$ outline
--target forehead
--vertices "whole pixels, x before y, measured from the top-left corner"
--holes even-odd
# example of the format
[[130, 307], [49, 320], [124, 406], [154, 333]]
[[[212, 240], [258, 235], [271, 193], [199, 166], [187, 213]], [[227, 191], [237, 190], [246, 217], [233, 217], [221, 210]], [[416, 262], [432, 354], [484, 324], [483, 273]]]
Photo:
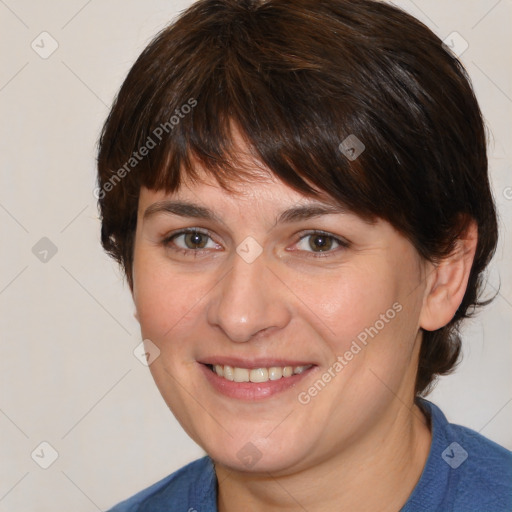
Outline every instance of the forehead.
[[142, 188], [139, 201], [139, 214], [146, 218], [157, 213], [170, 213], [186, 216], [194, 216], [218, 221], [230, 214], [242, 218], [257, 215], [265, 218], [269, 216], [275, 219], [277, 214], [281, 213], [281, 220], [291, 221], [300, 219], [300, 217], [330, 214], [348, 213], [348, 209], [324, 192], [318, 191], [315, 196], [305, 194], [294, 189], [273, 175], [261, 174], [253, 182], [229, 183], [229, 191], [222, 187], [214, 177], [203, 173], [197, 182], [186, 179], [176, 191], [172, 192]]
[[237, 207], [241, 209], [252, 208], [253, 210], [260, 205], [265, 209], [281, 209], [292, 203], [306, 204], [312, 202], [319, 202], [341, 208], [340, 202], [302, 175], [299, 180], [307, 184], [312, 192], [295, 189], [280, 178], [265, 164], [254, 150], [252, 143], [237, 123], [230, 119], [229, 124], [229, 139], [224, 156], [229, 164], [227, 178], [221, 177], [226, 181], [227, 189], [216, 178], [215, 171], [207, 169], [194, 153], [189, 154], [189, 163], [192, 169], [192, 173], [186, 171], [186, 166], [182, 163], [179, 173], [180, 187], [169, 194], [162, 190], [149, 190], [142, 187], [140, 192], [139, 211], [152, 203], [166, 199], [181, 200], [197, 200], [222, 208]]
[[[294, 188], [280, 178], [254, 154], [236, 124], [231, 123], [231, 144], [228, 157], [232, 170], [224, 188], [213, 171], [208, 171], [194, 155], [190, 155], [190, 163], [193, 169], [193, 176], [186, 172], [182, 164], [180, 171], [180, 187], [171, 192], [141, 188], [139, 202], [139, 215], [147, 218], [149, 213], [164, 212], [186, 216], [208, 218], [212, 220], [220, 221], [234, 215], [241, 219], [257, 216], [261, 219], [276, 221], [283, 220], [289, 222], [326, 214], [350, 213], [349, 209], [325, 191], [320, 189], [307, 178], [301, 177], [313, 192], [309, 193]], [[195, 206], [205, 206], [209, 211], [201, 213]], [[174, 204], [166, 208], [163, 203], [172, 201], [185, 204]], [[371, 225], [374, 219], [366, 219]]]

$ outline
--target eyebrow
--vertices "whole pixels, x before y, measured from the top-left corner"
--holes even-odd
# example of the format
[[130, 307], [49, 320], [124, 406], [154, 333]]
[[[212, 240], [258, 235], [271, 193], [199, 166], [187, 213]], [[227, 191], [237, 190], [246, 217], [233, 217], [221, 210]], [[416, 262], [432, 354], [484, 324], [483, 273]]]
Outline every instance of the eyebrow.
[[[143, 217], [145, 220], [157, 214], [162, 213], [186, 217], [215, 221], [222, 223], [224, 222], [214, 212], [207, 208], [196, 204], [184, 201], [178, 201], [164, 200], [151, 204], [145, 211]], [[277, 219], [275, 224], [282, 223], [291, 223], [329, 214], [336, 214], [347, 213], [347, 209], [340, 205], [321, 203], [312, 203], [314, 204], [301, 205], [292, 207], [282, 212]]]

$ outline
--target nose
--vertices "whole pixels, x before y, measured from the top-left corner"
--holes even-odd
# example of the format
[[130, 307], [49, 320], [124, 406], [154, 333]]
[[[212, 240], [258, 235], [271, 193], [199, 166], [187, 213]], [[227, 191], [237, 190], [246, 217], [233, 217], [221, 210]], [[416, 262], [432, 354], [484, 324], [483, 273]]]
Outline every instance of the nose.
[[210, 325], [220, 328], [231, 341], [238, 342], [248, 342], [260, 333], [281, 329], [287, 325], [291, 318], [285, 295], [282, 290], [282, 285], [267, 265], [263, 254], [250, 264], [237, 254], [233, 254], [232, 264], [215, 288], [208, 306], [208, 320]]

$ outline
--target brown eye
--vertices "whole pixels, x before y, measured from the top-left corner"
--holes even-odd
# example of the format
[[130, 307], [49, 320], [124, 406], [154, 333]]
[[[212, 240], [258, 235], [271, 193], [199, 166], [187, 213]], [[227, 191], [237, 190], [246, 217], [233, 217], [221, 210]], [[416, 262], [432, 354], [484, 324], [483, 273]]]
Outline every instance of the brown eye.
[[187, 229], [173, 234], [167, 237], [163, 240], [163, 244], [167, 249], [178, 250], [184, 252], [197, 253], [204, 249], [206, 250], [211, 249], [217, 249], [221, 247], [216, 244], [208, 233], [200, 231], [196, 229]]
[[187, 233], [183, 235], [185, 244], [189, 249], [201, 249], [205, 247], [209, 238], [208, 235], [198, 232], [190, 232], [192, 233]]
[[321, 252], [324, 251], [329, 251], [332, 247], [334, 242], [333, 238], [327, 235], [319, 234], [314, 235], [309, 235], [309, 246], [313, 251], [317, 251]]
[[350, 243], [346, 241], [328, 233], [316, 231], [304, 234], [303, 234], [303, 235], [297, 243], [296, 246], [298, 250], [309, 254], [309, 256], [315, 256], [321, 253], [325, 253], [326, 256], [337, 252], [341, 249], [348, 248]]

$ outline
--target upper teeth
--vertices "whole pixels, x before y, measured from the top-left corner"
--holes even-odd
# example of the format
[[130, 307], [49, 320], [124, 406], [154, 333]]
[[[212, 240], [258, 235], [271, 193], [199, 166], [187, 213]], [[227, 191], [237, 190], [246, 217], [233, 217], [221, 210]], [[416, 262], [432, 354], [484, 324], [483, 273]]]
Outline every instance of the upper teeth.
[[231, 381], [240, 382], [247, 382], [262, 383], [271, 380], [277, 380], [283, 377], [289, 377], [295, 374], [299, 374], [312, 366], [313, 365], [299, 366], [295, 367], [289, 366], [251, 369], [234, 367], [227, 365], [213, 365], [213, 371], [219, 376]]

